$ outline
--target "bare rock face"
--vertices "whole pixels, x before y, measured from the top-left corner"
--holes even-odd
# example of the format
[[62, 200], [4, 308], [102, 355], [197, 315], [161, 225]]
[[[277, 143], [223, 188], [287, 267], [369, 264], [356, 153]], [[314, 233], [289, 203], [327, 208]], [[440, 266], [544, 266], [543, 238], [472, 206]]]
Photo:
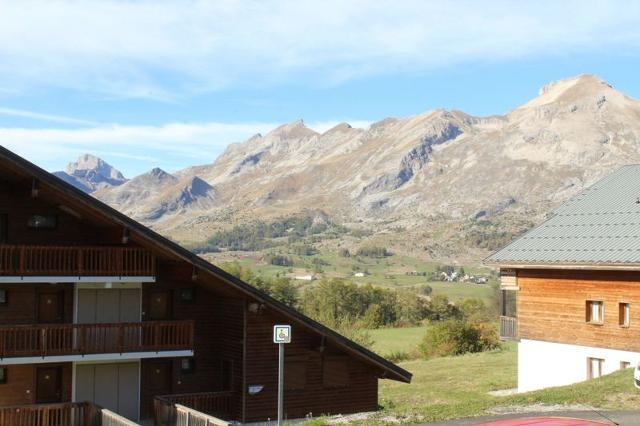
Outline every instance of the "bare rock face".
[[76, 162], [69, 163], [65, 171], [54, 172], [55, 175], [84, 191], [89, 193], [104, 188], [119, 186], [128, 181], [120, 172], [98, 157], [88, 154], [84, 154], [78, 158]]
[[[497, 221], [506, 214], [536, 218], [623, 164], [640, 162], [640, 102], [626, 96], [595, 76], [582, 75], [548, 84], [532, 100], [502, 116], [476, 117], [457, 111], [435, 110], [407, 118], [386, 118], [364, 129], [353, 128], [344, 122], [324, 133], [313, 132], [300, 120], [281, 126], [265, 135], [256, 135], [244, 142], [232, 145], [212, 164], [193, 167], [165, 176], [158, 172], [123, 185], [107, 185], [95, 195], [163, 231], [201, 238], [228, 222], [295, 214], [307, 209], [320, 209], [340, 222], [364, 223], [375, 229], [399, 224], [408, 229], [428, 229], [433, 220], [460, 221], [491, 219]], [[108, 182], [120, 182], [123, 178], [94, 160], [86, 159], [71, 170], [72, 174], [97, 185], [83, 170], [91, 171]], [[198, 218], [227, 217], [206, 221]], [[232, 210], [233, 217], [221, 214]], [[202, 228], [204, 222], [212, 226]]]

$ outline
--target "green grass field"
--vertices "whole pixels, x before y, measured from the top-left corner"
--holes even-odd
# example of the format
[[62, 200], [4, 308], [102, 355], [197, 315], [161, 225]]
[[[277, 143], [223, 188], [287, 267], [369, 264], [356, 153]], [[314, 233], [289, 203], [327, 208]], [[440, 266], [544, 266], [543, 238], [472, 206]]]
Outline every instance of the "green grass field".
[[397, 328], [390, 328], [367, 330], [374, 341], [373, 351], [383, 356], [395, 351], [401, 351], [410, 353], [417, 349], [417, 345], [422, 339], [426, 331], [426, 326], [421, 326], [417, 327]]

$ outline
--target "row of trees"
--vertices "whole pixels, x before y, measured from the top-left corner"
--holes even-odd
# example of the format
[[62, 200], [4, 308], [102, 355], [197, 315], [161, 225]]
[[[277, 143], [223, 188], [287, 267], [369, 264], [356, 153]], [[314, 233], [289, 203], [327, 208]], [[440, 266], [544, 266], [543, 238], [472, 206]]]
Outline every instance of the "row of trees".
[[419, 348], [422, 355], [428, 357], [474, 352], [495, 348], [500, 344], [493, 321], [495, 317], [494, 306], [486, 306], [481, 299], [468, 299], [454, 305], [443, 295], [426, 296], [430, 291], [393, 290], [367, 285], [360, 286], [339, 279], [323, 280], [301, 292], [288, 278], [264, 279], [235, 262], [223, 265], [224, 269], [265, 292], [276, 299], [303, 312], [308, 316], [340, 332], [350, 338], [368, 347], [372, 342], [365, 330], [383, 327], [413, 326], [428, 323], [424, 340]]

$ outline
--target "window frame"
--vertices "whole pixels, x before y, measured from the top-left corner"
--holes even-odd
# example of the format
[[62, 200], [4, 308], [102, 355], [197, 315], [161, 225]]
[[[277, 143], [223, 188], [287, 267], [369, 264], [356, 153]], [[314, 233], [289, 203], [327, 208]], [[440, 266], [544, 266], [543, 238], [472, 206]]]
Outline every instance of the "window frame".
[[[186, 357], [188, 358], [181, 358], [180, 361], [180, 373], [183, 374], [191, 374], [195, 372], [195, 359], [191, 357]], [[184, 363], [187, 362], [189, 367], [185, 368], [184, 367]]]
[[620, 361], [620, 370], [624, 370], [628, 368], [631, 368], [631, 362], [627, 361]]
[[[597, 378], [602, 377], [603, 373], [603, 367], [605, 360], [600, 358], [592, 357], [587, 357], [587, 379], [589, 380]], [[598, 372], [597, 370], [598, 375], [594, 375], [593, 366], [593, 362], [595, 361], [596, 362], [598, 367]]]
[[619, 326], [623, 328], [629, 328], [630, 326], [631, 315], [630, 314], [630, 302], [619, 302], [619, 310], [618, 308], [619, 316]]
[[[604, 323], [605, 312], [604, 301], [600, 300], [591, 299], [586, 301], [586, 322], [590, 324], [597, 325], [603, 325]], [[600, 318], [598, 320], [594, 320], [592, 315], [593, 311], [593, 305], [597, 303], [600, 307], [599, 310], [599, 314]]]
[[0, 385], [7, 384], [8, 380], [7, 378], [8, 374], [8, 367], [6, 366], [1, 366], [0, 369]]
[[0, 295], [4, 295], [4, 297], [2, 298], [0, 298], [0, 307], [7, 306], [8, 304], [8, 296], [9, 298], [8, 290], [4, 288], [0, 288]]

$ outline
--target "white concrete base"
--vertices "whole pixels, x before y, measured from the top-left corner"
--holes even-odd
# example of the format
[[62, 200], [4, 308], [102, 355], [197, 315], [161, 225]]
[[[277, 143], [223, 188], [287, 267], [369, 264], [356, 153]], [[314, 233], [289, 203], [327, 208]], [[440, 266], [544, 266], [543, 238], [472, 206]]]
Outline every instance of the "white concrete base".
[[640, 353], [610, 349], [522, 339], [518, 345], [518, 392], [525, 392], [550, 387], [567, 385], [587, 380], [587, 357], [603, 359], [602, 374], [608, 374], [620, 369], [621, 361], [630, 362], [633, 368], [640, 360]]

